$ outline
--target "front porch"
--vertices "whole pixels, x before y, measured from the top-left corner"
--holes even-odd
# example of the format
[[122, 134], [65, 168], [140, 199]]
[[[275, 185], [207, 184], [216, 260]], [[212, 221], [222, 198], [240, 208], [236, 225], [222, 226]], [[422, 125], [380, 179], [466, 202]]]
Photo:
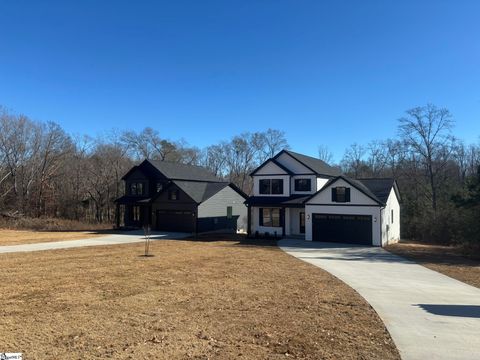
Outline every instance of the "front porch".
[[276, 237], [289, 237], [301, 239], [305, 239], [305, 208], [301, 206], [280, 207], [266, 204], [261, 206], [248, 206], [248, 232], [249, 236], [260, 235], [265, 235], [267, 234]]
[[146, 226], [150, 226], [153, 227], [152, 220], [152, 207], [150, 198], [136, 198], [124, 196], [116, 200], [116, 227], [119, 228], [123, 227], [128, 228], [142, 228]]

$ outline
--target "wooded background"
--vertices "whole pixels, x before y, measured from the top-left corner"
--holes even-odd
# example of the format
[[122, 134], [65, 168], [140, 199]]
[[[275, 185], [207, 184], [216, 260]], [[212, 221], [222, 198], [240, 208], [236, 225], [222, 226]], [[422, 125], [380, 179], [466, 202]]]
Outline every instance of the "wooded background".
[[[136, 163], [146, 158], [206, 166], [218, 176], [234, 183], [247, 193], [251, 192], [252, 185], [249, 173], [264, 161], [289, 145], [284, 132], [273, 129], [252, 133], [248, 132], [202, 149], [191, 146], [184, 141], [172, 141], [162, 137], [158, 130], [146, 128], [141, 131], [111, 131], [108, 135], [95, 137], [69, 135], [57, 123], [34, 121], [23, 115], [17, 115], [0, 107], [0, 212], [4, 217], [59, 218], [98, 223], [113, 223], [115, 218], [113, 201], [123, 194], [122, 176]], [[393, 177], [398, 181], [402, 197], [402, 238], [422, 240], [450, 244], [480, 245], [480, 144], [467, 144], [454, 136], [454, 123], [452, 115], [448, 110], [431, 105], [409, 109], [398, 121], [398, 136], [392, 139], [374, 140], [352, 144], [346, 151], [338, 166], [348, 175], [356, 178], [379, 177]], [[328, 148], [319, 144], [318, 157], [331, 164], [333, 157]]]

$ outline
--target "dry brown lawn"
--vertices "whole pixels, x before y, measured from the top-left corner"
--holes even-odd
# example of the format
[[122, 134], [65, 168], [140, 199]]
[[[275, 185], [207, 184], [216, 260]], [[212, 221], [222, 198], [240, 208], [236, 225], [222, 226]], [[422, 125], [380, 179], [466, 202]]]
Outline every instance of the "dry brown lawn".
[[70, 240], [75, 240], [103, 236], [102, 232], [92, 231], [32, 231], [20, 230], [0, 229], [0, 246], [26, 244], [48, 242]]
[[154, 257], [142, 258], [143, 244], [136, 244], [0, 255], [1, 268], [2, 302], [0, 317], [0, 351], [22, 351], [26, 359], [264, 359], [399, 359], [398, 353], [384, 325], [371, 307], [353, 290], [337, 279], [322, 270], [291, 257], [274, 246], [218, 239], [214, 241], [155, 241], [151, 247]]
[[386, 247], [387, 250], [394, 253], [416, 262], [424, 266], [466, 283], [480, 288], [480, 260], [476, 260], [464, 257], [461, 253], [460, 249], [453, 247], [413, 242], [403, 242], [391, 245]]

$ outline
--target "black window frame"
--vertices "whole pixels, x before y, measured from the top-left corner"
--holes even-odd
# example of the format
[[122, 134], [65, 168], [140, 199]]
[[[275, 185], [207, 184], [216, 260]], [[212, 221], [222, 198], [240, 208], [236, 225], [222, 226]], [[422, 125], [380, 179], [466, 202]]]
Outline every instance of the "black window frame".
[[[332, 202], [343, 203], [347, 203], [351, 202], [350, 191], [350, 187], [340, 186], [331, 189], [332, 191]], [[339, 190], [341, 190], [340, 192], [344, 191], [343, 194], [339, 194]]]
[[271, 179], [259, 179], [259, 193], [262, 194], [270, 194], [271, 186]]
[[395, 210], [391, 209], [391, 224], [395, 223], [394, 222], [394, 211]]
[[[300, 192], [311, 192], [312, 188], [312, 179], [308, 178], [296, 178], [298, 179], [294, 179], [294, 190]], [[305, 186], [305, 188], [301, 188], [300, 184], [303, 182], [307, 182], [305, 183], [309, 186]]]
[[259, 194], [266, 195], [280, 195], [284, 193], [283, 189], [284, 183], [284, 179], [259, 179]]
[[168, 193], [168, 200], [175, 201], [179, 200], [179, 190], [177, 189], [170, 189]]
[[129, 187], [130, 189], [130, 195], [137, 196], [141, 196], [145, 195], [145, 186], [144, 182], [131, 182]]
[[231, 206], [227, 206], [227, 219], [232, 219], [233, 215], [233, 207]]
[[[280, 208], [260, 208], [259, 215], [259, 222], [260, 226], [267, 227], [281, 227], [282, 220], [281, 219], [282, 214]], [[278, 216], [273, 217], [275, 211], [276, 214], [278, 211]], [[264, 220], [267, 219], [267, 222]]]

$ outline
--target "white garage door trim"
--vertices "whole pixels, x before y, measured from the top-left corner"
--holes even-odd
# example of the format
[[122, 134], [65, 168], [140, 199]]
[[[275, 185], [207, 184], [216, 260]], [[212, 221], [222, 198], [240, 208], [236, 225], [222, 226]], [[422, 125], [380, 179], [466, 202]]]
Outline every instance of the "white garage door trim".
[[312, 241], [313, 234], [312, 223], [312, 213], [321, 213], [345, 215], [367, 215], [372, 216], [372, 244], [375, 246], [381, 246], [381, 206], [359, 206], [337, 205], [333, 206], [323, 205], [309, 205], [307, 204], [305, 208], [306, 218], [306, 227], [305, 240]]

